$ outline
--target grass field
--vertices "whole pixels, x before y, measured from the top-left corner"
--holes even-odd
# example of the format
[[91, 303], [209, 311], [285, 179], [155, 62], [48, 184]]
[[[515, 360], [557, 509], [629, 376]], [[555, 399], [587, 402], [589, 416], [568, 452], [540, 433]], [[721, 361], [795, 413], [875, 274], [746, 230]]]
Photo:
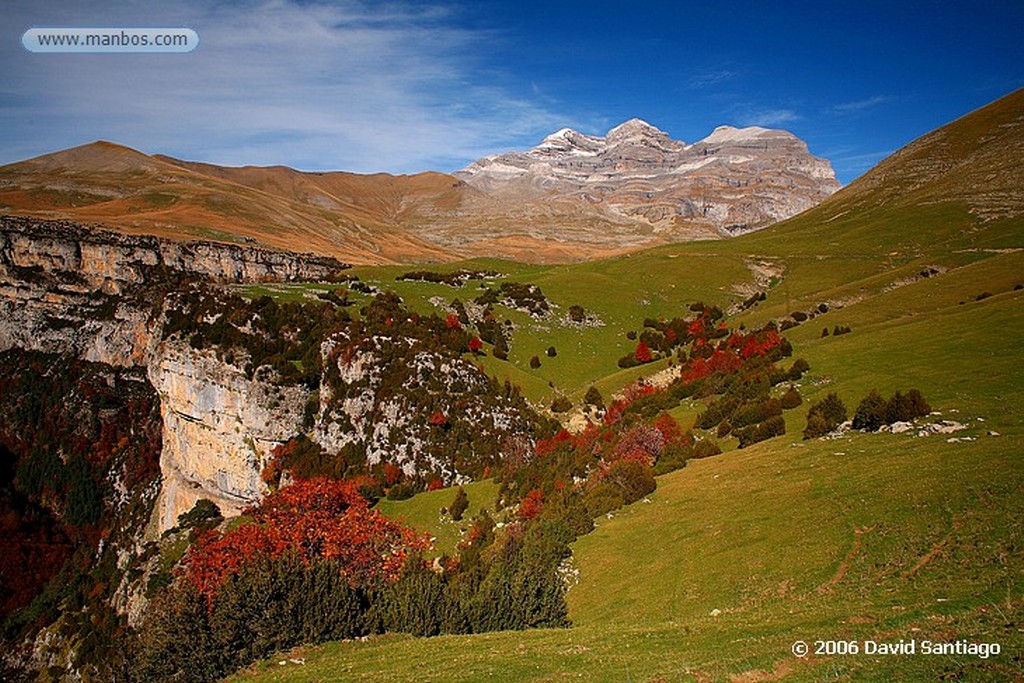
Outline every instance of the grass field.
[[[1019, 445], [1023, 435], [1020, 332], [1024, 332], [1024, 291], [1014, 290], [1024, 270], [1020, 252], [950, 255], [947, 273], [886, 290], [929, 257], [886, 268], [852, 259], [842, 268], [815, 268], [813, 260], [791, 266], [782, 279], [809, 302], [817, 298], [806, 281], [816, 280], [824, 290], [854, 286], [867, 294], [860, 300], [786, 332], [813, 370], [802, 382], [805, 404], [787, 415], [788, 435], [740, 451], [732, 450], [660, 478], [652, 497], [598, 521], [598, 528], [573, 546], [580, 581], [568, 593], [572, 629], [416, 639], [398, 635], [303, 649], [303, 665], [266, 662], [237, 677], [246, 681], [466, 681], [907, 680], [1011, 680], [1024, 678], [1022, 618], [1023, 472]], [[828, 391], [837, 391], [851, 410], [871, 387], [885, 392], [919, 387], [937, 412], [969, 427], [956, 435], [850, 434], [829, 442], [800, 440], [808, 404]], [[911, 641], [959, 641], [1000, 643], [1002, 654], [986, 659], [968, 656], [791, 655], [795, 640]], [[714, 245], [693, 245], [671, 261], [663, 248], [632, 257], [646, 274], [651, 301], [671, 286], [673, 275], [657, 275], [657, 262], [685, 265], [690, 273], [707, 258], [734, 265], [724, 282], [743, 277], [745, 256], [705, 255]], [[455, 494], [445, 489], [382, 508], [437, 537], [439, 548], [450, 548], [459, 530], [438, 513]], [[581, 288], [567, 294], [558, 283], [580, 280], [551, 268], [540, 273], [544, 291], [557, 301], [599, 305]], [[607, 302], [602, 314], [628, 328], [629, 301]], [[611, 263], [587, 264], [564, 269], [603, 270], [622, 282], [626, 258]], [[736, 317], [754, 324], [772, 310], [780, 284], [765, 303]], [[605, 387], [614, 386], [616, 352], [601, 353]], [[486, 482], [469, 488], [472, 505], [485, 504], [494, 493]], [[851, 325], [851, 335], [819, 337], [822, 326]], [[679, 299], [700, 298], [694, 286]], [[533, 341], [540, 348], [556, 335]]]
[[442, 514], [440, 510], [449, 508], [455, 497], [455, 489], [449, 488], [423, 493], [403, 501], [394, 501], [385, 498], [378, 502], [377, 509], [387, 516], [400, 521], [410, 527], [430, 533], [433, 540], [433, 549], [436, 554], [453, 554], [464, 533], [469, 527], [469, 522], [482, 510], [493, 510], [497, 497], [498, 487], [493, 481], [488, 480], [464, 485], [469, 504], [460, 522], [454, 521], [449, 514]]
[[[661, 477], [651, 497], [597, 520], [597, 528], [572, 546], [578, 580], [567, 593], [572, 628], [418, 639], [397, 635], [312, 647], [256, 665], [232, 681], [734, 681], [1024, 681], [1024, 380], [1024, 225], [1019, 217], [1020, 94], [1013, 95], [910, 146], [816, 209], [762, 232], [720, 242], [669, 245], [607, 260], [557, 267], [488, 264], [516, 281], [536, 283], [562, 309], [576, 303], [598, 314], [605, 325], [580, 331], [509, 314], [517, 326], [510, 363], [487, 359], [488, 371], [514, 380], [537, 403], [562, 392], [577, 400], [592, 382], [607, 395], [666, 362], [620, 372], [615, 361], [633, 347], [624, 334], [639, 329], [644, 317], [684, 315], [694, 300], [729, 308], [759, 288], [767, 300], [730, 318], [730, 324], [754, 327], [827, 304], [828, 311], [784, 333], [812, 369], [800, 382], [804, 405], [786, 413], [787, 434], [739, 451], [727, 440], [725, 452]], [[851, 412], [871, 388], [887, 395], [920, 388], [939, 418], [965, 425], [953, 434], [850, 433], [824, 440], [801, 440], [809, 404], [836, 391]], [[455, 494], [447, 489], [382, 508], [451, 546], [459, 530], [437, 513]], [[413, 307], [432, 307], [431, 296], [472, 298], [476, 282], [460, 292], [440, 286], [393, 282], [398, 270], [360, 269], [362, 279], [397, 290]], [[998, 643], [999, 655], [926, 654], [926, 643]], [[916, 654], [866, 652], [869, 643], [914, 643]], [[817, 641], [855, 643], [861, 652], [838, 651], [816, 652]], [[688, 426], [699, 406], [686, 404], [672, 412]], [[493, 495], [483, 482], [469, 496], [477, 506]], [[809, 644], [809, 656], [793, 655], [797, 640]], [[821, 336], [838, 325], [851, 327], [850, 334]], [[534, 353], [543, 359], [539, 370], [527, 365]], [[542, 353], [551, 344], [560, 352], [551, 360]]]

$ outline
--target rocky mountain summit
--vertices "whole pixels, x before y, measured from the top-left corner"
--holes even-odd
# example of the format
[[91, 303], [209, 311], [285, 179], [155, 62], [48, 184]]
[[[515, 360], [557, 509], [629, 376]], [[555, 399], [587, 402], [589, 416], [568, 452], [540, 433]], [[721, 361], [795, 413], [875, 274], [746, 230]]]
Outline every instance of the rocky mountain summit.
[[491, 155], [475, 162], [455, 174], [471, 186], [497, 196], [522, 199], [548, 197], [580, 200], [621, 218], [646, 223], [675, 238], [737, 234], [761, 228], [812, 207], [840, 188], [829, 162], [810, 154], [805, 143], [787, 131], [752, 127], [738, 129], [722, 125], [704, 139], [692, 144], [672, 139], [665, 132], [636, 117], [611, 129], [604, 138], [586, 135], [564, 127], [528, 151]]
[[501, 257], [534, 262], [569, 262], [615, 255], [665, 242], [721, 238], [761, 228], [816, 205], [840, 187], [828, 162], [810, 154], [804, 142], [784, 130], [720, 127], [699, 143], [687, 144], [639, 119], [631, 119], [598, 138], [565, 128], [546, 137], [533, 149], [484, 157], [454, 175], [430, 172], [407, 176], [300, 171], [280, 166], [235, 168], [147, 154], [113, 143], [100, 141], [0, 167], [0, 207], [4, 213], [98, 225], [130, 235], [150, 235], [177, 241], [209, 240], [246, 246], [255, 244], [278, 251], [313, 252], [358, 265], [448, 261], [476, 257]]

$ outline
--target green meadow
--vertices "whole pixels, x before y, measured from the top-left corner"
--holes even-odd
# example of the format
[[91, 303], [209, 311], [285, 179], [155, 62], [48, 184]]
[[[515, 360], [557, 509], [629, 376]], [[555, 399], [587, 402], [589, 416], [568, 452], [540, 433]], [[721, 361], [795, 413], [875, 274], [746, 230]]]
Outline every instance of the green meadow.
[[[654, 495], [597, 522], [598, 528], [574, 544], [573, 565], [579, 576], [567, 595], [573, 628], [418, 639], [399, 635], [306, 648], [291, 655], [305, 664], [266, 662], [236, 677], [246, 681], [402, 681], [531, 680], [645, 681], [762, 680], [1011, 680], [1022, 677], [1022, 574], [1024, 466], [1020, 460], [1024, 310], [1024, 256], [1019, 252], [927, 253], [899, 263], [842, 255], [789, 257], [754, 250], [762, 235], [731, 242], [664, 247], [611, 261], [531, 270], [532, 280], [560, 307], [578, 303], [602, 316], [607, 326], [591, 330], [517, 328], [512, 347], [527, 346], [511, 363], [517, 376], [535, 376], [577, 394], [594, 381], [609, 392], [651, 367], [619, 371], [614, 360], [629, 348], [624, 332], [638, 328], [644, 316], [681, 314], [696, 299], [724, 305], [743, 299], [731, 289], [752, 277], [745, 264], [752, 259], [775, 259], [786, 268], [764, 302], [730, 319], [751, 325], [857, 291], [862, 297], [786, 331], [798, 356], [808, 359], [813, 370], [800, 382], [805, 404], [786, 415], [788, 434], [740, 451], [726, 445], [726, 452], [660, 478]], [[943, 419], [959, 421], [967, 428], [950, 435], [848, 433], [838, 439], [803, 441], [800, 436], [809, 404], [829, 391], [838, 392], [850, 411], [872, 387], [885, 394], [918, 387]], [[790, 651], [794, 641], [912, 641], [960, 641], [1000, 643], [999, 656], [824, 654], [796, 657]], [[381, 509], [436, 537], [439, 550], [450, 551], [460, 529], [440, 512], [455, 496], [449, 489], [426, 493]], [[402, 281], [394, 288], [414, 302], [416, 288], [448, 299], [460, 294], [445, 286]], [[494, 486], [487, 481], [469, 486], [471, 512], [493, 503]], [[552, 344], [564, 350], [535, 372], [519, 360]], [[905, 281], [927, 263], [947, 269], [942, 275]], [[851, 326], [851, 334], [821, 337], [822, 327]], [[583, 360], [570, 358], [573, 337], [591, 354]], [[628, 283], [633, 268], [640, 293]]]
[[[658, 478], [657, 490], [646, 499], [596, 520], [597, 528], [573, 544], [573, 577], [567, 595], [572, 628], [424, 638], [394, 635], [302, 648], [241, 671], [233, 681], [607, 681], [611, 682], [1024, 680], [1024, 380], [1024, 226], [1010, 199], [976, 199], [984, 182], [1020, 167], [1002, 151], [1017, 145], [1018, 94], [946, 127], [937, 135], [902, 151], [819, 207], [769, 229], [725, 241], [667, 245], [612, 259], [562, 266], [537, 266], [481, 261], [442, 267], [492, 268], [512, 280], [537, 284], [560, 313], [575, 303], [598, 315], [604, 325], [580, 330], [496, 307], [516, 325], [509, 362], [484, 358], [486, 370], [517, 383], [539, 405], [562, 393], [578, 403], [591, 383], [607, 396], [639, 377], [666, 367], [668, 360], [620, 371], [615, 361], [634, 347], [625, 335], [648, 318], [683, 316], [696, 300], [730, 309], [729, 325], [753, 328], [800, 313], [810, 318], [783, 333], [812, 368], [798, 383], [805, 402], [785, 415], [788, 433], [741, 450], [725, 438], [722, 453]], [[885, 394], [919, 388], [935, 413], [918, 424], [941, 420], [958, 423], [949, 434], [847, 432], [834, 438], [802, 440], [809, 405], [834, 391], [851, 414], [871, 388]], [[435, 537], [442, 552], [452, 548], [461, 530], [440, 512], [455, 496], [451, 488], [384, 505], [381, 510]], [[437, 310], [430, 298], [476, 297], [479, 281], [459, 289], [393, 279], [407, 269], [357, 269], [363, 281], [398, 292], [414, 309]], [[936, 643], [998, 646], [999, 653], [927, 654]], [[495, 485], [485, 481], [468, 487], [472, 511], [493, 504]], [[672, 412], [688, 428], [701, 403], [690, 401]], [[757, 290], [767, 299], [743, 311], [737, 305]], [[914, 654], [885, 654], [879, 644], [916, 649]], [[806, 656], [794, 655], [796, 643], [808, 644]], [[971, 155], [986, 162], [956, 166]], [[849, 334], [833, 336], [835, 326], [850, 327]], [[532, 355], [541, 357], [541, 368], [529, 368]]]

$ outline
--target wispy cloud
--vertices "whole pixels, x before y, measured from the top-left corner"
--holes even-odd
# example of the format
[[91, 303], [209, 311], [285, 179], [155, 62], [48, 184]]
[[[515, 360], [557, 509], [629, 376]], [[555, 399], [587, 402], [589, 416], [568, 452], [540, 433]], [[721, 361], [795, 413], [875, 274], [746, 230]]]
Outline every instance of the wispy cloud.
[[[301, 168], [409, 172], [434, 168], [452, 168], [504, 145], [560, 127], [566, 119], [536, 100], [487, 82], [481, 56], [494, 36], [460, 27], [445, 8], [411, 3], [371, 4], [353, 0], [325, 3], [276, 0], [211, 5], [194, 0], [157, 5], [122, 5], [115, 13], [104, 3], [66, 2], [48, 2], [44, 11], [24, 1], [14, 6], [12, 28], [0, 49], [5, 66], [0, 75], [0, 124], [0, 161], [8, 161], [99, 138], [113, 139], [145, 150], [225, 164], [284, 163]], [[188, 26], [200, 33], [200, 48], [186, 55], [34, 55], [21, 50], [15, 33], [33, 25]]]
[[748, 109], [737, 115], [737, 119], [742, 125], [749, 126], [772, 126], [779, 125], [799, 120], [802, 118], [797, 112], [791, 109], [773, 108], [768, 109]]
[[838, 104], [831, 107], [831, 111], [838, 113], [850, 113], [863, 111], [891, 101], [893, 97], [882, 95], [878, 95], [867, 98]]
[[690, 77], [688, 81], [689, 87], [693, 89], [702, 89], [733, 80], [739, 76], [739, 72], [729, 69], [710, 69], [695, 74]]

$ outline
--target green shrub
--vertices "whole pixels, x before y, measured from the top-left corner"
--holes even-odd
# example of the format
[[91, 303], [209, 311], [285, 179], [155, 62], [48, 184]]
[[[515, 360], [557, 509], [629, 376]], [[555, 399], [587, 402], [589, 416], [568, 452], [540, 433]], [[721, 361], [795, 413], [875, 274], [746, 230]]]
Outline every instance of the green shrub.
[[469, 502], [468, 496], [462, 487], [460, 486], [457, 491], [454, 499], [449, 509], [451, 516], [454, 521], [461, 521], [466, 510], [468, 508]]
[[572, 409], [572, 402], [567, 397], [559, 396], [552, 402], [551, 407], [552, 412], [557, 413], [565, 413]]
[[755, 425], [752, 425], [741, 430], [736, 430], [735, 434], [739, 441], [739, 448], [744, 448], [749, 445], [785, 434], [785, 423], [784, 419], [780, 414]]
[[402, 481], [388, 488], [387, 493], [387, 499], [398, 501], [410, 498], [418, 492], [416, 486], [413, 482], [407, 481]]
[[808, 422], [803, 433], [805, 439], [820, 437], [836, 429], [847, 417], [846, 407], [836, 393], [830, 393], [821, 401], [812, 405], [808, 413]]
[[308, 566], [296, 557], [287, 556], [275, 559], [263, 558], [245, 567], [222, 587], [211, 605], [188, 582], [180, 580], [154, 599], [128, 655], [131, 678], [138, 681], [186, 681], [198, 683], [216, 680], [251, 662], [302, 643], [317, 643], [355, 637], [366, 633], [365, 602], [352, 590], [336, 564], [328, 561], [315, 561]]
[[868, 431], [877, 431], [881, 426], [901, 422], [906, 422], [928, 415], [931, 411], [931, 407], [924, 399], [920, 391], [916, 389], [912, 389], [905, 394], [898, 391], [887, 401], [873, 388], [870, 393], [860, 402], [854, 416], [853, 428]]
[[621, 488], [609, 482], [603, 482], [587, 491], [584, 497], [584, 502], [587, 512], [592, 518], [600, 516], [625, 505], [625, 497]]
[[722, 453], [721, 449], [716, 441], [706, 440], [700, 440], [695, 443], [693, 447], [693, 453], [692, 457], [696, 459], [714, 456]]
[[801, 358], [794, 361], [794, 362], [786, 375], [786, 379], [793, 381], [799, 380], [810, 368], [809, 363]]
[[208, 529], [215, 527], [223, 521], [223, 517], [219, 508], [216, 504], [206, 498], [197, 500], [192, 509], [185, 513], [180, 514], [177, 521], [177, 526], [182, 529], [195, 529], [199, 530]]
[[802, 398], [798, 390], [794, 387], [790, 387], [780, 398], [780, 403], [783, 410], [789, 410], [797, 407], [802, 404]]
[[886, 407], [886, 419], [888, 425], [898, 421], [910, 421], [928, 415], [931, 411], [931, 407], [924, 399], [920, 391], [912, 389], [905, 395], [897, 391], [889, 400]]
[[398, 581], [388, 586], [375, 597], [369, 617], [375, 631], [403, 632], [418, 636], [433, 636], [441, 633], [447, 623], [460, 623], [459, 616], [455, 613], [460, 610], [458, 603], [452, 600], [447, 591], [444, 577], [427, 568], [422, 556], [415, 555], [408, 558]]
[[887, 401], [873, 388], [866, 397], [859, 403], [854, 415], [852, 426], [855, 430], [877, 431], [886, 421]]
[[605, 480], [617, 486], [622, 490], [624, 503], [628, 504], [636, 501], [653, 492], [657, 486], [651, 468], [640, 462], [632, 460], [619, 460], [612, 464], [607, 473]]
[[695, 426], [701, 429], [711, 429], [730, 416], [736, 409], [739, 405], [739, 400], [732, 397], [723, 397], [723, 398], [712, 402], [705, 410], [697, 416]]

